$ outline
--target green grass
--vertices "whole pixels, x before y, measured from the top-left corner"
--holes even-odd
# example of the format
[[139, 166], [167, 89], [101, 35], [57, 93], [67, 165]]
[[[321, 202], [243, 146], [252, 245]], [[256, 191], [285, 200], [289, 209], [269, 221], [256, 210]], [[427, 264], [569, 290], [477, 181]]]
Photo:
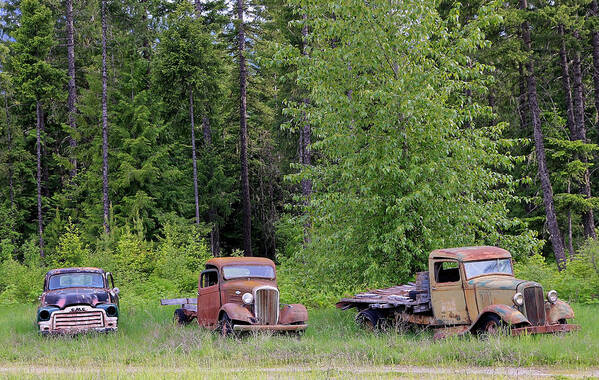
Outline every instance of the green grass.
[[436, 367], [493, 366], [527, 367], [534, 366], [580, 369], [599, 366], [599, 307], [575, 305], [576, 323], [582, 326], [581, 332], [563, 335], [543, 335], [518, 337], [502, 336], [483, 340], [473, 337], [451, 338], [436, 342], [429, 331], [402, 334], [393, 332], [373, 334], [358, 328], [353, 322], [354, 312], [331, 309], [311, 310], [309, 328], [301, 339], [289, 336], [251, 335], [239, 340], [222, 338], [211, 332], [199, 329], [195, 323], [185, 328], [172, 324], [173, 307], [150, 306], [146, 308], [123, 305], [119, 330], [115, 333], [41, 337], [35, 327], [35, 305], [0, 307], [0, 367], [16, 367], [25, 374], [29, 371], [35, 375], [44, 367], [85, 368], [92, 373], [100, 366], [113, 369], [128, 368], [137, 377], [151, 377], [153, 367], [168, 372], [175, 377], [185, 377], [186, 372], [209, 368], [216, 377], [225, 377], [226, 370], [236, 370], [234, 378], [259, 376], [265, 368], [289, 368], [302, 367], [314, 369], [301, 373], [307, 377], [340, 377], [334, 368], [349, 368], [404, 365]]

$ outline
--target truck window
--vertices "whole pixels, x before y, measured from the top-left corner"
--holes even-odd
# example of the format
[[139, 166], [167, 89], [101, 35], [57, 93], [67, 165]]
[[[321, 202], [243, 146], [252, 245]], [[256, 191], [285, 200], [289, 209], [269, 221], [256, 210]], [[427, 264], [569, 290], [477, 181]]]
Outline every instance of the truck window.
[[207, 271], [203, 273], [202, 272], [201, 283], [201, 287], [204, 288], [216, 285], [218, 282], [218, 275], [217, 271]]
[[434, 264], [435, 278], [436, 282], [439, 283], [457, 282], [460, 281], [460, 276], [458, 263], [454, 261], [443, 261], [441, 262], [437, 262]]

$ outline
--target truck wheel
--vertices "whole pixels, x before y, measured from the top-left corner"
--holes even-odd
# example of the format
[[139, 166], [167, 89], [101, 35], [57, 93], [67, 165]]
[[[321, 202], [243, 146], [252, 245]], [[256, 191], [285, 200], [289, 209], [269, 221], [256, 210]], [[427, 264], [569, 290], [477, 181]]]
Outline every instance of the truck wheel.
[[481, 322], [479, 329], [479, 333], [487, 335], [497, 335], [502, 333], [506, 330], [502, 320], [495, 314], [487, 314]]
[[183, 309], [176, 309], [174, 312], [174, 320], [176, 324], [181, 325], [185, 325], [190, 324], [191, 320], [185, 313]]
[[370, 331], [375, 331], [379, 329], [381, 324], [380, 321], [381, 319], [379, 314], [375, 311], [371, 309], [366, 309], [361, 311], [357, 314], [355, 319], [358, 324], [363, 328]]
[[219, 332], [221, 336], [226, 337], [234, 336], [233, 324], [231, 320], [227, 314], [223, 312], [223, 314], [219, 320], [218, 327], [218, 332]]

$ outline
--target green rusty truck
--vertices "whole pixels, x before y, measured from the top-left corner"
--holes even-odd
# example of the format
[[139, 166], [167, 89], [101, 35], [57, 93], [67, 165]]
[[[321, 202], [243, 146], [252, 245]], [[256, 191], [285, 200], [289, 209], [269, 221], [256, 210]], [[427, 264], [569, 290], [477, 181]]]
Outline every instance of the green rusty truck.
[[573, 310], [567, 303], [559, 299], [556, 290], [545, 292], [539, 283], [514, 278], [512, 257], [508, 251], [497, 247], [479, 246], [435, 250], [429, 254], [429, 271], [417, 273], [415, 283], [374, 290], [339, 300], [336, 306], [342, 309], [354, 308], [358, 310], [356, 321], [368, 329], [375, 329], [388, 324], [397, 326], [408, 325], [436, 328], [436, 338], [452, 334], [493, 334], [505, 329], [513, 335], [564, 332], [580, 329], [578, 325], [568, 324], [568, 320], [574, 318]]

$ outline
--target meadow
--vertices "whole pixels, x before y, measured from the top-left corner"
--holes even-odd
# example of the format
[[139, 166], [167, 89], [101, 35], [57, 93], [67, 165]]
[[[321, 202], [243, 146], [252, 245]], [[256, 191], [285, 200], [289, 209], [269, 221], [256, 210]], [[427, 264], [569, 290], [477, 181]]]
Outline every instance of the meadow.
[[[150, 378], [159, 374], [173, 378], [194, 377], [237, 378], [278, 377], [297, 370], [295, 377], [344, 377], [349, 374], [359, 377], [392, 377], [398, 373], [387, 370], [396, 366], [431, 367], [445, 369], [440, 376], [459, 377], [460, 372], [466, 368], [508, 367], [519, 368], [545, 368], [577, 371], [586, 369], [595, 370], [599, 365], [599, 307], [591, 305], [574, 305], [576, 316], [575, 323], [582, 325], [581, 331], [564, 335], [546, 335], [515, 337], [503, 336], [481, 339], [474, 337], [456, 337], [434, 342], [431, 331], [405, 332], [391, 331], [373, 334], [357, 327], [353, 320], [355, 313], [333, 309], [311, 309], [308, 330], [301, 338], [266, 334], [249, 335], [239, 339], [223, 338], [212, 332], [200, 329], [195, 323], [184, 327], [172, 323], [173, 307], [163, 307], [156, 305], [136, 306], [123, 304], [119, 331], [111, 334], [89, 334], [45, 337], [38, 335], [34, 325], [35, 305], [4, 306], [0, 308], [0, 366], [3, 370], [0, 375], [18, 378], [25, 376], [45, 378], [68, 374], [69, 378], [128, 377]], [[480, 370], [479, 375], [483, 377], [488, 373]]]

